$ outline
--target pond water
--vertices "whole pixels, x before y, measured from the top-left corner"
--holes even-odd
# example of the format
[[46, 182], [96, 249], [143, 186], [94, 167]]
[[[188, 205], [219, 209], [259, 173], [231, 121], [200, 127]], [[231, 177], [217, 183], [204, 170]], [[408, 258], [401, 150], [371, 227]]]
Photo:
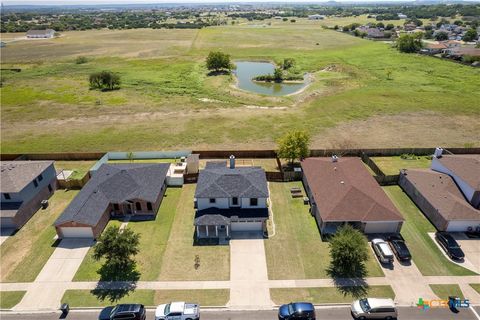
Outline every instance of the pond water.
[[236, 68], [234, 72], [238, 80], [238, 87], [244, 90], [256, 93], [268, 95], [281, 96], [295, 93], [303, 88], [308, 84], [304, 82], [302, 83], [275, 83], [255, 82], [251, 80], [257, 76], [269, 74], [273, 74], [275, 66], [272, 63], [264, 62], [236, 61]]

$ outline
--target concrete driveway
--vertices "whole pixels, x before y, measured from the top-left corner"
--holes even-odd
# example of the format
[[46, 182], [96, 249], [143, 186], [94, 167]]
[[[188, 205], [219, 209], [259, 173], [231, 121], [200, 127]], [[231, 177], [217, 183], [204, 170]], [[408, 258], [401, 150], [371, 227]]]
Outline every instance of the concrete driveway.
[[467, 237], [462, 233], [450, 233], [457, 241], [460, 245], [465, 254], [465, 257], [463, 261], [459, 261], [453, 260], [448, 256], [443, 248], [439, 244], [435, 238], [435, 233], [428, 233], [428, 234], [437, 246], [440, 251], [449, 261], [472, 271], [480, 274], [480, 248], [479, 250], [480, 240], [478, 239], [471, 239]]

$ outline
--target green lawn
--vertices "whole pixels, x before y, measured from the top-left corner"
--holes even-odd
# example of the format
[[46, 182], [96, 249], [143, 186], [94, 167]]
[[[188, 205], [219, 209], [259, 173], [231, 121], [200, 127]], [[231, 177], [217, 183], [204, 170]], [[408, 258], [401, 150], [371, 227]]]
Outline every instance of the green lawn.
[[0, 247], [1, 257], [0, 261], [1, 277], [1, 282], [33, 282], [55, 249], [55, 242], [54, 237], [56, 234], [55, 229], [52, 225], [57, 218], [76, 195], [78, 191], [72, 191], [57, 190], [50, 199], [48, 208], [44, 210], [40, 210], [14, 235], [9, 237]]
[[61, 170], [70, 170], [74, 171], [70, 177], [68, 178], [71, 179], [82, 179], [89, 170], [97, 161], [55, 161], [54, 165], [57, 171], [57, 172]]
[[61, 301], [64, 303], [69, 303], [70, 307], [102, 307], [119, 303], [131, 303], [133, 302], [152, 307], [164, 303], [168, 303], [172, 301], [186, 301], [200, 304], [200, 306], [223, 306], [229, 301], [229, 289], [199, 290], [145, 290], [141, 289], [135, 291], [124, 297], [118, 301], [112, 303], [109, 301], [102, 301], [92, 294], [90, 290], [67, 290], [64, 295]]
[[416, 159], [409, 160], [403, 159], [399, 156], [395, 156], [391, 157], [373, 157], [371, 158], [375, 163], [383, 172], [386, 175], [398, 175], [401, 169], [418, 169], [429, 168], [431, 164], [431, 159], [425, 156], [420, 156]]
[[[350, 303], [354, 300], [358, 299], [360, 297], [355, 297], [350, 294], [345, 294], [334, 287], [319, 287], [317, 288], [278, 288], [270, 289], [271, 299], [278, 305], [291, 302], [292, 301], [303, 301], [310, 302], [314, 304], [331, 303]], [[391, 286], [386, 285], [384, 286], [370, 286], [367, 290], [367, 294], [364, 296], [382, 298], [395, 298], [395, 294]]]
[[383, 188], [384, 190], [404, 217], [405, 221], [402, 228], [401, 233], [405, 239], [410, 250], [414, 261], [422, 274], [428, 276], [441, 276], [454, 275], [458, 276], [467, 275], [475, 275], [475, 273], [451, 262], [441, 253], [438, 247], [433, 241], [428, 234], [430, 232], [436, 232], [435, 228], [410, 199], [399, 186], [388, 186]]
[[1, 291], [0, 294], [0, 309], [11, 309], [21, 301], [26, 292], [27, 291]]
[[476, 283], [474, 284], [469, 284], [470, 286], [480, 294], [480, 283]]
[[[182, 188], [168, 188], [162, 201], [159, 211], [155, 220], [151, 221], [129, 222], [127, 227], [140, 234], [140, 252], [135, 258], [137, 262], [139, 272], [141, 273], [140, 280], [156, 280], [158, 276], [162, 262], [164, 259], [164, 255], [179, 200], [182, 192]], [[102, 264], [93, 259], [93, 248], [91, 248], [76, 274], [73, 280], [78, 281], [98, 280], [99, 276], [96, 272]], [[110, 221], [110, 223], [119, 224], [119, 221]]]
[[456, 296], [462, 299], [464, 299], [463, 293], [462, 292], [458, 284], [430, 284], [430, 287], [432, 290], [440, 299], [447, 300], [449, 296]]
[[[292, 198], [290, 194], [290, 188], [295, 187], [303, 188], [301, 182], [291, 182], [287, 183], [269, 183], [271, 201], [273, 208], [276, 232], [274, 236], [265, 241], [266, 254], [269, 279], [293, 279], [328, 278], [326, 271], [330, 261], [328, 243], [322, 241], [315, 219], [308, 212], [309, 205], [303, 205], [303, 198]], [[368, 276], [372, 277], [384, 275], [373, 255], [369, 249], [370, 257], [367, 264]], [[272, 234], [272, 226], [269, 224], [269, 233]]]

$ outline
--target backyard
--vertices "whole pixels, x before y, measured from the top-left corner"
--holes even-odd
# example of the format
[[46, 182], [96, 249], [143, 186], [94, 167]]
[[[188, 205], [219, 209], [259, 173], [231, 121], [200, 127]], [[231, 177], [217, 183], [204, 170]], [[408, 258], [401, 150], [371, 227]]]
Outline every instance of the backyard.
[[453, 275], [457, 276], [468, 275], [475, 275], [475, 273], [451, 262], [439, 251], [438, 247], [433, 241], [428, 234], [430, 232], [436, 232], [435, 228], [430, 222], [403, 191], [399, 186], [388, 186], [383, 188], [394, 204], [401, 213], [405, 219], [401, 232], [410, 250], [414, 262], [422, 274], [426, 276], [442, 276]]
[[375, 163], [382, 171], [386, 175], [398, 175], [401, 169], [422, 169], [429, 168], [431, 164], [431, 159], [427, 156], [415, 156], [411, 159], [404, 159], [399, 156], [393, 156], [391, 157], [373, 157], [371, 158]]
[[[269, 226], [269, 239], [265, 241], [265, 245], [269, 279], [295, 279], [328, 278], [326, 270], [330, 262], [328, 242], [322, 241], [314, 218], [309, 214], [308, 205], [303, 205], [303, 198], [291, 198], [290, 188], [299, 187], [303, 190], [301, 182], [291, 182], [287, 183], [269, 183], [273, 215], [272, 219], [275, 224], [275, 234], [270, 221]], [[384, 276], [372, 253], [369, 249], [370, 257], [367, 263], [368, 277]]]

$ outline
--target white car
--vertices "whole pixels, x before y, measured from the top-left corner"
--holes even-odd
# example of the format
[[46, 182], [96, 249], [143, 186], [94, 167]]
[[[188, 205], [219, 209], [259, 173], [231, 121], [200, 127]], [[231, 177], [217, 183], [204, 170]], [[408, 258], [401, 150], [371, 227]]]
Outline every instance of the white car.
[[390, 248], [388, 244], [382, 239], [376, 238], [371, 241], [372, 245], [374, 251], [381, 263], [384, 263], [388, 264], [393, 262], [394, 258], [393, 257], [393, 253]]
[[198, 304], [181, 302], [172, 302], [168, 304], [162, 304], [157, 307], [155, 313], [155, 320], [200, 320], [200, 307]]
[[367, 319], [396, 319], [398, 315], [393, 299], [365, 298], [366, 299], [355, 300], [351, 305], [351, 312], [353, 317], [360, 320]]

